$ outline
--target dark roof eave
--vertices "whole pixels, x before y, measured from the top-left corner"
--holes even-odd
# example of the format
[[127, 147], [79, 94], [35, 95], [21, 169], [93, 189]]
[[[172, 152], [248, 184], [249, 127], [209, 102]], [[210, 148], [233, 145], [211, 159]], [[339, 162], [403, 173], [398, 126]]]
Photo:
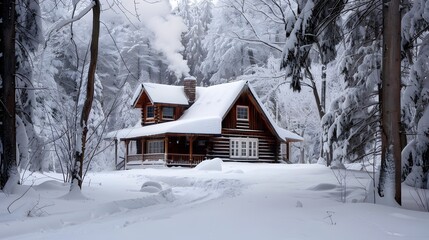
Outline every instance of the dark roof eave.
[[153, 104], [160, 104], [169, 105], [182, 106], [187, 107], [185, 106], [190, 106], [189, 102], [188, 104], [183, 104], [173, 103], [159, 102], [153, 102]]
[[122, 138], [118, 139], [121, 141], [130, 140], [136, 140], [144, 138], [155, 138], [173, 136], [195, 136], [210, 137], [214, 137], [221, 136], [221, 134], [207, 134], [189, 133], [162, 133], [164, 134], [149, 135], [136, 137], [126, 138]]

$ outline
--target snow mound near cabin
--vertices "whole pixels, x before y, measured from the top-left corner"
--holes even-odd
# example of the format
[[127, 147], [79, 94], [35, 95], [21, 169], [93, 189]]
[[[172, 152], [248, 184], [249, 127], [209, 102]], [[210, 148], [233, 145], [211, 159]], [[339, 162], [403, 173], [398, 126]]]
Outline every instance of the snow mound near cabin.
[[54, 180], [49, 180], [33, 187], [35, 189], [38, 191], [42, 191], [57, 190], [63, 190], [68, 188], [69, 186], [69, 184], [65, 184], [65, 183]]
[[162, 191], [162, 187], [160, 183], [152, 181], [146, 181], [142, 186], [140, 190], [142, 192], [153, 193], [157, 193], [161, 191]]
[[222, 165], [223, 161], [219, 158], [215, 158], [211, 160], [205, 160], [203, 161], [195, 167], [196, 170], [209, 171], [222, 171]]
[[69, 200], [89, 200], [89, 198], [82, 194], [81, 190], [77, 184], [78, 183], [75, 183], [71, 190], [66, 194], [64, 196], [60, 197], [60, 199]]

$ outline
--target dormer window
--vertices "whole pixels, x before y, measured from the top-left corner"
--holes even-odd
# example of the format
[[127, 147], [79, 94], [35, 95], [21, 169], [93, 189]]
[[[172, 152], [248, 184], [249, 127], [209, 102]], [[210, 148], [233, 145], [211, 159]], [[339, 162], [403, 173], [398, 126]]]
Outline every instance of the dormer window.
[[249, 120], [248, 107], [249, 106], [237, 106], [237, 120], [246, 121], [248, 121]]
[[154, 117], [154, 106], [146, 106], [146, 119], [153, 119]]
[[163, 107], [162, 114], [162, 118], [165, 119], [174, 119], [174, 108], [172, 107]]

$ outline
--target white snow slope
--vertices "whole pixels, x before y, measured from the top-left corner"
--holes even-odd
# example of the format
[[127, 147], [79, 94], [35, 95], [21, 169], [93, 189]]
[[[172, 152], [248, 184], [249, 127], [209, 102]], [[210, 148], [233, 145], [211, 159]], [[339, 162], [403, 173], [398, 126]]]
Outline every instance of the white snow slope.
[[[174, 239], [201, 240], [255, 239], [259, 240], [292, 239], [363, 239], [367, 240], [394, 239], [429, 239], [429, 213], [362, 202], [365, 196], [365, 187], [369, 182], [370, 177], [366, 172], [348, 171], [345, 191], [339, 185], [332, 170], [320, 165], [297, 165], [230, 163], [214, 162], [195, 169], [172, 168], [158, 169], [139, 169], [112, 172], [92, 173], [87, 176], [84, 183], [82, 194], [68, 194], [69, 187], [52, 178], [60, 178], [58, 174], [34, 174], [25, 178], [24, 186], [20, 186], [15, 194], [9, 195], [0, 192], [0, 239], [143, 239], [170, 240]], [[404, 207], [417, 208], [422, 202], [417, 201], [417, 191], [404, 187]], [[345, 193], [346, 203], [340, 201], [341, 192]], [[19, 198], [26, 190], [27, 194]]]

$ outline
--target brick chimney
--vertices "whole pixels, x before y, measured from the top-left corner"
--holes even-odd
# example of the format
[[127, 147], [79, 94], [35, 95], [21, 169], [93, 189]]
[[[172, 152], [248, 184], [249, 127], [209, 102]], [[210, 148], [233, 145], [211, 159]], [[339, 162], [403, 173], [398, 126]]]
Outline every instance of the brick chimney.
[[189, 104], [193, 104], [195, 102], [196, 94], [196, 78], [192, 76], [188, 76], [184, 78], [184, 91], [188, 99]]

